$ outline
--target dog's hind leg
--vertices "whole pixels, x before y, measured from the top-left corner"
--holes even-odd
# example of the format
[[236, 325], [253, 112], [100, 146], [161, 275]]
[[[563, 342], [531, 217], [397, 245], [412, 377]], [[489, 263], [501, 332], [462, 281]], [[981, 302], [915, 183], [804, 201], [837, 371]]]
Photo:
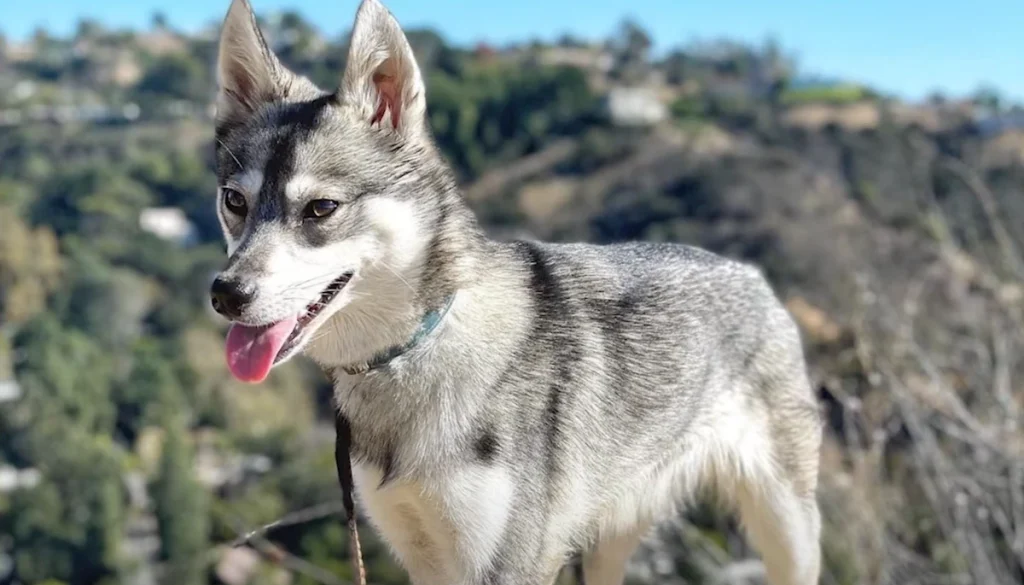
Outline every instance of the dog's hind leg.
[[814, 585], [818, 582], [820, 567], [820, 550], [819, 546], [820, 518], [817, 504], [813, 497], [801, 496], [782, 482], [776, 482], [771, 485], [745, 486], [739, 490], [738, 497], [741, 517], [750, 541], [763, 558], [769, 585]]
[[788, 420], [774, 438], [775, 454], [773, 464], [746, 474], [737, 486], [736, 495], [741, 520], [750, 541], [760, 554], [765, 565], [769, 585], [816, 585], [820, 572], [820, 540], [821, 520], [816, 497], [818, 458], [820, 435], [812, 417], [796, 417]]
[[593, 549], [583, 555], [582, 564], [583, 584], [588, 585], [622, 585], [625, 577], [627, 563], [637, 548], [647, 531], [647, 525], [631, 531], [603, 539], [597, 543]]

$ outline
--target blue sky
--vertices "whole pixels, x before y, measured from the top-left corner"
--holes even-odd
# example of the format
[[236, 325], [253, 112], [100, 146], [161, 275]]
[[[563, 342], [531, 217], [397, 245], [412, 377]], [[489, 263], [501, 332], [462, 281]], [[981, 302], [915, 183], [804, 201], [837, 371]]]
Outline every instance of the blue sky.
[[[957, 96], [969, 93], [982, 84], [990, 84], [1016, 100], [1024, 100], [1024, 0], [650, 0], [384, 0], [404, 26], [431, 25], [453, 42], [468, 43], [483, 40], [500, 43], [531, 38], [552, 39], [564, 31], [591, 38], [607, 36], [625, 16], [632, 16], [653, 34], [660, 48], [689, 40], [727, 37], [757, 43], [772, 34], [788, 52], [795, 53], [804, 72], [849, 78], [916, 100], [936, 88]], [[25, 38], [38, 24], [59, 32], [71, 31], [78, 18], [85, 15], [114, 26], [146, 26], [155, 10], [164, 11], [173, 26], [191, 30], [222, 17], [230, 0], [1, 0], [0, 31], [13, 38]], [[293, 7], [317, 23], [326, 34], [339, 34], [350, 25], [358, 0], [251, 0], [258, 13]]]

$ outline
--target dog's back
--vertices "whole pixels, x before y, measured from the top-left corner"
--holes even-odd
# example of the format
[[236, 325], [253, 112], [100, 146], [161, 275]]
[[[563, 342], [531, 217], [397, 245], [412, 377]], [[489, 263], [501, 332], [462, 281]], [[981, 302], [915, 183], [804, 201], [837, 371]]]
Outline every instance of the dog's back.
[[[795, 494], [788, 504], [804, 510], [784, 538], [812, 538], [816, 532], [813, 508], [820, 430], [817, 409], [806, 376], [802, 348], [796, 326], [758, 270], [700, 249], [676, 244], [629, 243], [605, 246], [514, 242], [502, 250], [519, 273], [530, 298], [530, 326], [521, 338], [501, 380], [490, 389], [489, 416], [501, 443], [515, 446], [510, 467], [519, 471], [521, 504], [545, 519], [545, 538], [589, 548], [596, 542], [613, 540], [612, 549], [632, 549], [639, 534], [670, 513], [699, 487], [707, 486], [747, 507], [747, 520], [754, 525], [771, 526], [757, 510], [766, 494]], [[614, 553], [589, 556], [590, 573], [609, 574], [608, 568], [593, 568]], [[592, 575], [587, 583], [616, 583], [614, 572], [610, 578]], [[799, 571], [817, 571], [810, 559]]]

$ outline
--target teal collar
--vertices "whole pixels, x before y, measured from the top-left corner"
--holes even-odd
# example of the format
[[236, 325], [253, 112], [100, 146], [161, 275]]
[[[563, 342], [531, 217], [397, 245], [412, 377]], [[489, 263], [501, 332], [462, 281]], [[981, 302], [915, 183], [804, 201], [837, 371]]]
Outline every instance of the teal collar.
[[434, 331], [441, 322], [453, 304], [455, 294], [451, 294], [446, 300], [442, 308], [429, 311], [425, 314], [419, 326], [410, 339], [405, 344], [393, 346], [377, 354], [368, 361], [363, 363], [346, 366], [342, 366], [343, 370], [350, 375], [362, 374], [385, 365], [413, 348]]

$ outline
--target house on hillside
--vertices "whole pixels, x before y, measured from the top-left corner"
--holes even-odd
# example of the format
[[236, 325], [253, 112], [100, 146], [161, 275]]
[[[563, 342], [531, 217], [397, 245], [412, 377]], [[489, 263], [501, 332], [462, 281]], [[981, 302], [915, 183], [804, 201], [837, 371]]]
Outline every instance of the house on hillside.
[[180, 208], [174, 207], [153, 207], [142, 210], [139, 217], [139, 224], [142, 229], [164, 240], [183, 246], [191, 245], [196, 241], [198, 234], [194, 225]]
[[136, 35], [136, 42], [142, 49], [151, 54], [161, 56], [184, 52], [187, 48], [187, 41], [174, 32], [166, 29], [157, 29]]
[[0, 493], [4, 494], [23, 489], [31, 489], [37, 486], [42, 478], [40, 471], [34, 468], [21, 469], [6, 465], [0, 467]]
[[119, 87], [126, 88], [134, 85], [142, 78], [143, 70], [136, 55], [131, 51], [123, 49], [118, 49], [105, 56], [99, 65], [96, 74], [96, 78], [99, 83], [115, 85]]
[[13, 402], [21, 398], [22, 394], [22, 390], [17, 381], [12, 378], [4, 380], [0, 380], [0, 404], [4, 403]]
[[614, 65], [614, 56], [607, 50], [600, 46], [570, 46], [566, 47], [560, 46], [546, 47], [541, 50], [537, 57], [540, 64], [550, 66], [566, 66], [604, 73], [609, 72]]
[[621, 86], [612, 88], [605, 97], [604, 104], [607, 114], [615, 125], [627, 127], [647, 127], [656, 125], [668, 119], [669, 115], [668, 107], [659, 98], [659, 94], [651, 87], [629, 87]]

